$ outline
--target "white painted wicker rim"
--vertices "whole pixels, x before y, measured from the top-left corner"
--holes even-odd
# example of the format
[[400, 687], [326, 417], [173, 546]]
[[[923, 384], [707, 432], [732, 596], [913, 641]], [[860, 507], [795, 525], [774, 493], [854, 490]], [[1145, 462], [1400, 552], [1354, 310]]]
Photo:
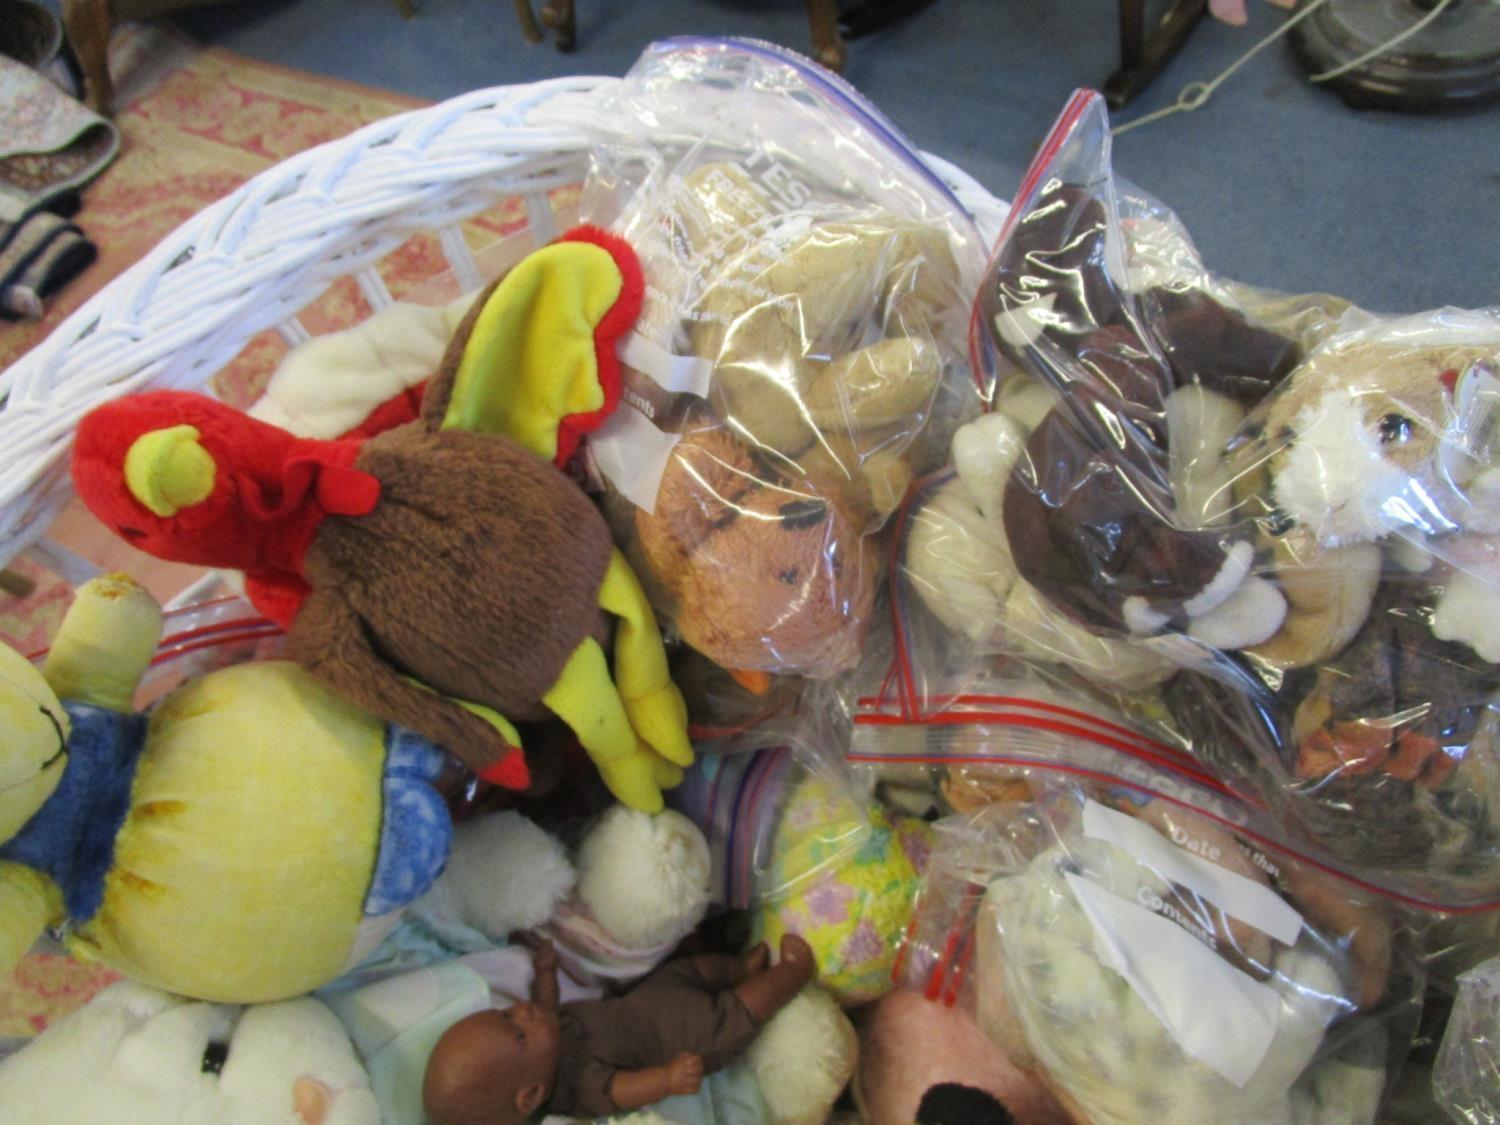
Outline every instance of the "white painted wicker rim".
[[[539, 243], [556, 234], [548, 191], [584, 179], [590, 147], [603, 137], [591, 107], [620, 79], [579, 77], [486, 89], [380, 121], [276, 164], [177, 228], [142, 260], [118, 276], [0, 377], [0, 565], [38, 541], [72, 493], [66, 464], [74, 429], [85, 412], [114, 397], [151, 388], [200, 389], [259, 332], [274, 327], [293, 345], [308, 336], [295, 315], [341, 277], [352, 276], [374, 308], [391, 301], [373, 264], [418, 232], [436, 232], [459, 280], [477, 284], [478, 275], [458, 225], [513, 196], [524, 197], [531, 232]], [[995, 239], [1007, 207], [959, 168], [935, 156], [926, 157], [976, 219], [986, 241]]]

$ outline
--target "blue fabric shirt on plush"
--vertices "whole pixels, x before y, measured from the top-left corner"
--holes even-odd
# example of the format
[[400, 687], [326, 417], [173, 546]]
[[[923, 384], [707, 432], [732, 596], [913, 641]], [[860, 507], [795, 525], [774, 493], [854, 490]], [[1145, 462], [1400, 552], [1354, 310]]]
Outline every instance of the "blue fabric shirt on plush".
[[387, 725], [385, 738], [386, 754], [383, 781], [383, 815], [378, 858], [364, 905], [364, 914], [374, 917], [400, 908], [421, 895], [443, 871], [451, 848], [453, 829], [450, 811], [433, 785], [447, 761], [444, 752], [427, 738], [395, 725]]
[[56, 790], [19, 833], [0, 849], [0, 858], [25, 865], [48, 875], [61, 889], [69, 918], [79, 924], [93, 917], [102, 902], [105, 876], [112, 864], [115, 838], [128, 811], [135, 770], [145, 742], [147, 723], [145, 714], [127, 714], [76, 701], [62, 701], [71, 725], [67, 763]]
[[[148, 722], [147, 713], [127, 714], [77, 701], [62, 701], [71, 725], [64, 773], [52, 795], [13, 839], [0, 847], [0, 859], [28, 866], [49, 876], [61, 889], [69, 919], [75, 924], [85, 923], [96, 914], [103, 900], [105, 877], [113, 865], [115, 840], [128, 813], [136, 768], [145, 745]], [[387, 726], [382, 784], [383, 810], [379, 851], [363, 911], [370, 916], [390, 912], [417, 898], [442, 873], [451, 847], [453, 828], [447, 807], [432, 785], [445, 764], [444, 752], [425, 738], [395, 726]]]

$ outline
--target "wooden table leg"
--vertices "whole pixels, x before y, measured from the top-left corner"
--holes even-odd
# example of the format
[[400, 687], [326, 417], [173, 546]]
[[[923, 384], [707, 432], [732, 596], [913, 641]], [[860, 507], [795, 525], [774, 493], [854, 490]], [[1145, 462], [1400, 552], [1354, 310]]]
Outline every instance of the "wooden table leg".
[[811, 37], [815, 59], [830, 70], [841, 73], [847, 60], [847, 49], [843, 41], [838, 24], [837, 0], [808, 0], [808, 9]]
[[108, 67], [108, 47], [113, 23], [109, 0], [63, 0], [62, 15], [66, 37], [83, 77], [83, 91], [88, 107], [104, 117], [112, 114], [113, 86]]

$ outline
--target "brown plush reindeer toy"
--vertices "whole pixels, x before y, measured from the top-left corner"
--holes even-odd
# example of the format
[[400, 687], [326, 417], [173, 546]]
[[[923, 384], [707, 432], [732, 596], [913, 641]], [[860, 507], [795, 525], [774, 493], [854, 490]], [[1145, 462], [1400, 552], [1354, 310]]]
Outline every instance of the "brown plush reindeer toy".
[[[515, 789], [530, 779], [512, 722], [559, 717], [571, 727], [617, 798], [652, 812], [692, 758], [682, 697], [670, 679], [660, 635], [643, 592], [595, 506], [560, 468], [618, 401], [616, 341], [638, 315], [642, 282], [634, 251], [620, 239], [594, 228], [579, 228], [526, 258], [477, 300], [427, 387], [419, 418], [368, 437], [304, 440], [201, 395], [159, 391], [118, 400], [93, 410], [79, 425], [73, 468], [78, 493], [100, 519], [139, 548], [175, 561], [243, 569], [256, 607], [288, 628], [290, 654], [338, 692], [374, 713], [426, 735], [468, 761], [483, 778]], [[604, 653], [613, 631], [613, 667]]]

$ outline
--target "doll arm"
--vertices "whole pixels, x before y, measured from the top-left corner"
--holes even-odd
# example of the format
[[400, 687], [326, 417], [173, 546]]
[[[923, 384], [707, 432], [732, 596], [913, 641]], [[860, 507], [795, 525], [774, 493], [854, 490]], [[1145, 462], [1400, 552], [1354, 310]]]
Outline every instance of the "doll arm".
[[529, 774], [520, 751], [520, 738], [507, 721], [489, 709], [446, 697], [400, 674], [373, 649], [361, 619], [337, 591], [317, 590], [309, 596], [289, 636], [289, 655], [347, 699], [377, 715], [429, 737], [470, 764], [483, 777], [507, 788], [522, 789], [529, 785]]
[[554, 944], [549, 940], [545, 940], [533, 950], [533, 979], [530, 993], [532, 1002], [550, 1011], [556, 1012], [560, 1002], [559, 984], [557, 979], [558, 963]]
[[63, 915], [64, 906], [60, 890], [50, 878], [32, 868], [0, 860], [0, 980], [6, 979], [14, 967], [32, 946], [48, 924]]
[[675, 1095], [689, 1095], [697, 1093], [703, 1077], [703, 1061], [701, 1055], [685, 1052], [677, 1056], [666, 1065], [616, 1073], [610, 1083], [609, 1094], [618, 1109], [624, 1111], [639, 1109]]

